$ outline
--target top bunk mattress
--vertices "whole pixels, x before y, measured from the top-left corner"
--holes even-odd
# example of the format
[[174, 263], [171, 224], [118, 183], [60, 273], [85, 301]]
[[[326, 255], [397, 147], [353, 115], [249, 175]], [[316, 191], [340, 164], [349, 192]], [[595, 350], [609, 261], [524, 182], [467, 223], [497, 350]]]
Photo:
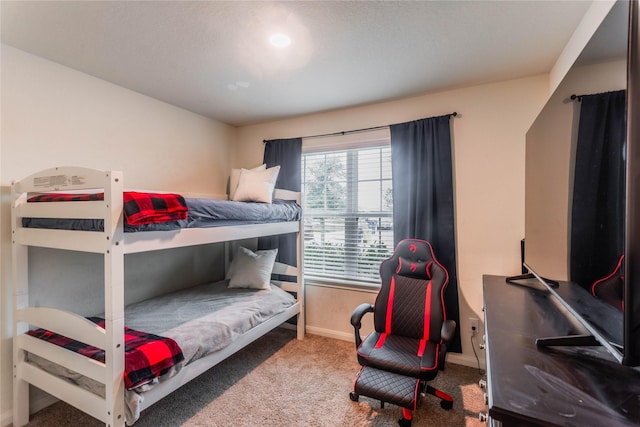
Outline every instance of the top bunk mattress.
[[[299, 221], [301, 217], [301, 207], [294, 201], [290, 200], [274, 199], [271, 204], [255, 202], [240, 202], [216, 199], [196, 198], [184, 198], [188, 209], [188, 217], [184, 220], [162, 222], [153, 224], [131, 225], [124, 221], [124, 232], [159, 231], [173, 230], [185, 228], [201, 228], [266, 223]], [[104, 231], [103, 219], [30, 218], [22, 218], [22, 227], [88, 231]]]

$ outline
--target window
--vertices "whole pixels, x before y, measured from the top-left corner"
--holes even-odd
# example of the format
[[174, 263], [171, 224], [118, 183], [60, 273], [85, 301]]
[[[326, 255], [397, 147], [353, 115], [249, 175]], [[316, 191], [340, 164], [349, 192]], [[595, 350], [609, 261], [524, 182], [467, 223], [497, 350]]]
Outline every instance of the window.
[[304, 217], [304, 253], [305, 275], [327, 281], [353, 282], [363, 284], [379, 283], [379, 263], [393, 252], [392, 204], [391, 150], [388, 143], [383, 146], [305, 153], [302, 157], [302, 182]]

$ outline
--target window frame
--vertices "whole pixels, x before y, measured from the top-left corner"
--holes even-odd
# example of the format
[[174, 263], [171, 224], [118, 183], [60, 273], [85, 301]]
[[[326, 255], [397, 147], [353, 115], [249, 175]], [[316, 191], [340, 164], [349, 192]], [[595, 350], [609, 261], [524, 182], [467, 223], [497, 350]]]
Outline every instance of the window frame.
[[[304, 171], [306, 156], [317, 154], [329, 154], [333, 152], [346, 152], [352, 167], [347, 168], [347, 174], [355, 172], [357, 176], [347, 176], [347, 212], [335, 213], [336, 217], [348, 219], [349, 215], [354, 218], [363, 216], [362, 212], [358, 212], [358, 188], [357, 165], [357, 156], [353, 156], [354, 152], [349, 150], [361, 150], [379, 148], [390, 148], [390, 135], [388, 128], [371, 135], [359, 135], [355, 138], [344, 135], [337, 137], [322, 138], [322, 144], [308, 139], [303, 139], [302, 156], [302, 166]], [[343, 277], [333, 277], [315, 274], [305, 269], [304, 276], [307, 283], [316, 285], [361, 290], [365, 291], [370, 290], [374, 291], [380, 288], [379, 278], [368, 280], [364, 278], [358, 280], [350, 279], [357, 264], [354, 252], [347, 252], [344, 258], [345, 273]], [[374, 216], [380, 218], [388, 218], [393, 222], [393, 213], [392, 209], [387, 212], [381, 210], [374, 212], [365, 212], [367, 216]], [[383, 166], [381, 157], [378, 177], [370, 180], [380, 182], [382, 191], [384, 181], [393, 181], [390, 176], [385, 178], [383, 174]], [[391, 255], [393, 251], [393, 241], [391, 241], [384, 258]], [[303, 221], [305, 220], [307, 209], [303, 209]], [[345, 222], [345, 233], [346, 235], [348, 226]], [[347, 270], [348, 266], [353, 266], [352, 270]], [[393, 233], [390, 238], [393, 240]], [[382, 198], [384, 193], [380, 193]]]

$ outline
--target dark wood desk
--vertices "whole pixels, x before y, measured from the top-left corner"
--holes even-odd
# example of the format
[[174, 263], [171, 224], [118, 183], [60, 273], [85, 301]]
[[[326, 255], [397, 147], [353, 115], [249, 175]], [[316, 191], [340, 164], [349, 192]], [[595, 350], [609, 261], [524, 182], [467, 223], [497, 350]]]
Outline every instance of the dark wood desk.
[[502, 276], [483, 276], [484, 296], [487, 385], [490, 426], [594, 426], [640, 426], [640, 371], [619, 364], [601, 347], [572, 347], [538, 348], [535, 344], [535, 338], [576, 334], [585, 332], [542, 286], [534, 280], [524, 282], [527, 286], [509, 285]]

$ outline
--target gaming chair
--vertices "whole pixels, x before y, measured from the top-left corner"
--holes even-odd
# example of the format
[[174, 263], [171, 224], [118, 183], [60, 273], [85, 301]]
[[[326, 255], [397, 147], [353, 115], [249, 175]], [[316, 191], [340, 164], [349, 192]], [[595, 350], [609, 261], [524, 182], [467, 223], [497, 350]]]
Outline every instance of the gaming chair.
[[[403, 407], [403, 418], [399, 420], [401, 426], [411, 426], [412, 411], [418, 407], [420, 393], [429, 393], [441, 399], [441, 408], [450, 409], [454, 403], [452, 397], [426, 384], [444, 367], [447, 344], [453, 338], [456, 326], [455, 321], [447, 319], [444, 303], [444, 293], [448, 280], [448, 271], [436, 260], [429, 242], [417, 239], [405, 239], [398, 243], [392, 256], [381, 263], [380, 268], [381, 287], [374, 304], [362, 304], [355, 309], [350, 320], [354, 328], [358, 362], [363, 366], [357, 376], [353, 391], [349, 397], [354, 401], [358, 401], [360, 394], [380, 400], [383, 407], [385, 401]], [[373, 311], [375, 330], [362, 341], [360, 335], [361, 321], [364, 315]]]

